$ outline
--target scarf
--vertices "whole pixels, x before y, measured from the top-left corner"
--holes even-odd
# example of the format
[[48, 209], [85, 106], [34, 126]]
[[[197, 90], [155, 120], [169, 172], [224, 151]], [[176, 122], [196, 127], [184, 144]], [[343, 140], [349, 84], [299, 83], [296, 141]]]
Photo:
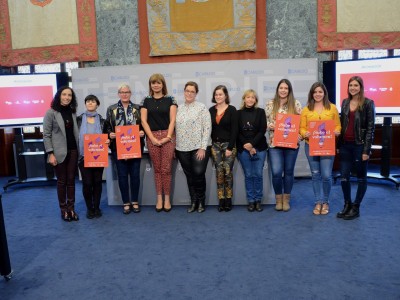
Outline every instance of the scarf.
[[101, 134], [102, 132], [100, 121], [100, 118], [97, 112], [89, 112], [87, 111], [82, 114], [82, 121], [80, 129], [79, 138], [79, 146], [80, 156], [83, 157], [84, 155], [84, 134], [87, 134], [87, 117], [94, 117], [95, 119], [95, 124], [94, 122], [95, 128], [95, 133]]
[[131, 125], [135, 125], [136, 123], [136, 118], [134, 114], [136, 110], [134, 107], [132, 102], [130, 101], [127, 108], [126, 114], [123, 106], [121, 102], [121, 100], [119, 100], [117, 104], [116, 124], [116, 126]]

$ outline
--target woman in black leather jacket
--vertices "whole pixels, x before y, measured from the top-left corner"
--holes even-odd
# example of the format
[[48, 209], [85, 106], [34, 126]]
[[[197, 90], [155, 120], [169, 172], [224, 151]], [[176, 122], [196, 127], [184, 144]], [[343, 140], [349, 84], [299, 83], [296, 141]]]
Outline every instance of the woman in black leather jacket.
[[[375, 122], [375, 108], [374, 101], [364, 96], [364, 84], [362, 78], [358, 76], [352, 76], [348, 82], [348, 98], [344, 99], [342, 103], [340, 120], [342, 128], [339, 140], [339, 151], [341, 178], [341, 184], [344, 197], [344, 209], [336, 215], [338, 218], [342, 218], [346, 220], [351, 220], [359, 217], [359, 208], [365, 194], [367, 187], [367, 167], [374, 136]], [[351, 192], [350, 175], [353, 163], [355, 164], [358, 184], [356, 196], [353, 204], [351, 198]]]

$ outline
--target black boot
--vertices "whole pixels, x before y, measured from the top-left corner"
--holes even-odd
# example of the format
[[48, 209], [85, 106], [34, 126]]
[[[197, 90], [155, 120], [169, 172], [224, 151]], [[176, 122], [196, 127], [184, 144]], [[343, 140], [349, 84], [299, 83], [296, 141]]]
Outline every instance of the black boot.
[[249, 203], [247, 208], [249, 212], [254, 212], [255, 208], [255, 204], [252, 202], [250, 203]]
[[203, 199], [199, 201], [199, 204], [197, 212], [199, 213], [203, 213], [205, 210], [205, 199]]
[[359, 209], [359, 204], [353, 204], [350, 211], [342, 218], [345, 220], [352, 220], [359, 217], [360, 216]]
[[223, 212], [225, 209], [225, 199], [219, 199], [218, 211], [221, 212]]
[[342, 218], [350, 211], [352, 207], [352, 203], [348, 201], [345, 201], [344, 207], [342, 211], [338, 212], [336, 216], [338, 217], [336, 218]]
[[232, 210], [232, 202], [231, 198], [227, 198], [225, 201], [225, 211], [228, 212]]
[[255, 206], [255, 210], [258, 212], [262, 212], [263, 210], [262, 205], [260, 201], [257, 201]]
[[191, 213], [197, 210], [198, 208], [198, 202], [194, 200], [191, 201], [191, 205], [188, 209], [187, 212], [190, 213]]

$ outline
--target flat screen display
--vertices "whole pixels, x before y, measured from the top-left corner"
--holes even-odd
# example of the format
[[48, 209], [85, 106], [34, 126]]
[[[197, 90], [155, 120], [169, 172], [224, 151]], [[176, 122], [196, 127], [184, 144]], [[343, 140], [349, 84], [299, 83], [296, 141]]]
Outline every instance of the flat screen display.
[[331, 102], [335, 102], [340, 113], [341, 105], [343, 99], [347, 98], [347, 90], [348, 80], [353, 76], [359, 76], [363, 79], [365, 96], [375, 101], [376, 114], [387, 115], [400, 115], [400, 57], [394, 57], [388, 58], [348, 61], [324, 62], [323, 76], [324, 82], [327, 87]]
[[68, 85], [68, 73], [62, 72], [63, 73], [43, 74], [32, 74], [4, 75], [0, 76], [0, 126], [4, 127], [8, 126], [12, 127], [19, 126], [42, 124], [45, 113], [49, 109], [54, 96], [58, 88], [64, 85]]

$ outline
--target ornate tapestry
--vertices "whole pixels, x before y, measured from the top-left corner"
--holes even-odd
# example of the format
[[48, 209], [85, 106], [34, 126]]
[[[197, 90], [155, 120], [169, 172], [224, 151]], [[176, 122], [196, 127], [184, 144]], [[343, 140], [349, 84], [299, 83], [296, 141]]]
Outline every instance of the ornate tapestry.
[[321, 52], [326, 51], [348, 50], [371, 49], [391, 49], [400, 48], [400, 19], [399, 15], [400, 9], [400, 1], [396, 0], [383, 0], [379, 1], [373, 0], [318, 0], [318, 44], [317, 51]]
[[98, 60], [96, 24], [94, 0], [0, 0], [0, 66], [12, 66], [30, 64], [42, 64], [75, 61], [94, 61]]
[[147, 10], [149, 37], [150, 43], [150, 56], [177, 55], [199, 53], [234, 52], [237, 51], [256, 51], [256, 0], [147, 0]]

